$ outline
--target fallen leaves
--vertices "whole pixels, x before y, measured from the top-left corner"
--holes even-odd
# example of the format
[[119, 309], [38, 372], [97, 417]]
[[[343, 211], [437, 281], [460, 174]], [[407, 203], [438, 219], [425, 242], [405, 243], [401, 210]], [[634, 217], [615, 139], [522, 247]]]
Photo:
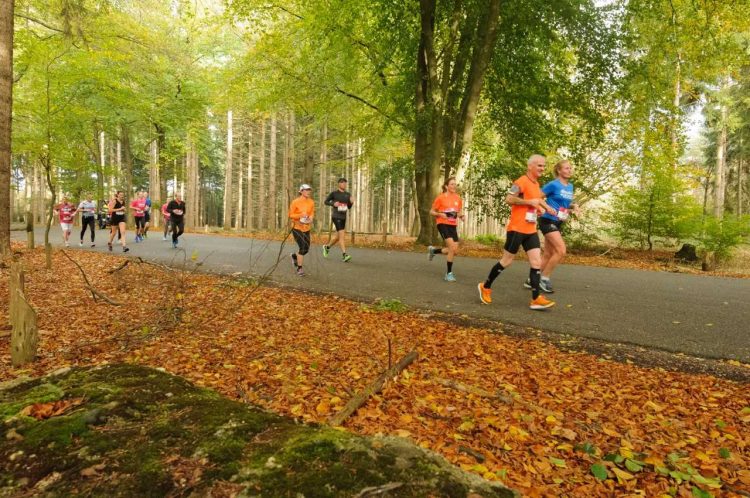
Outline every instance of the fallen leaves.
[[84, 398], [72, 398], [70, 399], [60, 400], [52, 402], [42, 403], [36, 403], [26, 407], [20, 411], [20, 415], [36, 418], [38, 420], [42, 420], [61, 415], [73, 408], [80, 405], [84, 402]]
[[[344, 423], [347, 429], [364, 434], [384, 433], [408, 438], [439, 453], [458, 466], [520, 490], [524, 496], [664, 496], [673, 488], [673, 496], [733, 496], [727, 488], [750, 488], [750, 397], [747, 386], [707, 376], [678, 373], [612, 362], [586, 354], [566, 352], [539, 341], [516, 339], [489, 329], [462, 327], [411, 313], [363, 310], [361, 304], [337, 298], [264, 287], [247, 298], [247, 286], [229, 285], [219, 277], [196, 274], [185, 276], [180, 298], [181, 320], [170, 328], [163, 327], [164, 307], [164, 276], [158, 268], [129, 265], [114, 274], [107, 273], [122, 259], [87, 252], [85, 268], [96, 288], [121, 301], [136, 287], [141, 296], [122, 313], [103, 303], [92, 303], [90, 295], [76, 280], [77, 268], [56, 254], [52, 273], [43, 269], [43, 252], [23, 256], [28, 269], [27, 292], [39, 313], [40, 326], [55, 333], [42, 336], [39, 361], [31, 365], [29, 374], [39, 375], [60, 367], [127, 361], [157, 366], [228, 395], [307, 422], [324, 422], [388, 367], [388, 339], [395, 359], [416, 348], [420, 357]], [[172, 461], [179, 484], [187, 485], [199, 475], [200, 461]], [[0, 364], [0, 380], [17, 375], [6, 360]], [[50, 414], [73, 407], [45, 405], [36, 412]], [[139, 330], [139, 340], [118, 340], [126, 330]], [[0, 300], [7, 300], [6, 283], [0, 281]]]

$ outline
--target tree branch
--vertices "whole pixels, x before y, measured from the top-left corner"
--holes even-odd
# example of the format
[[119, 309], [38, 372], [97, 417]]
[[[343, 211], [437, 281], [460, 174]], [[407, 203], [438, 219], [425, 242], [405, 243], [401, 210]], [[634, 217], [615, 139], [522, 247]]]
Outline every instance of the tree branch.
[[42, 21], [32, 17], [23, 14], [15, 11], [14, 16], [30, 21], [46, 28], [53, 31], [64, 34], [68, 34], [64, 30], [50, 25]]

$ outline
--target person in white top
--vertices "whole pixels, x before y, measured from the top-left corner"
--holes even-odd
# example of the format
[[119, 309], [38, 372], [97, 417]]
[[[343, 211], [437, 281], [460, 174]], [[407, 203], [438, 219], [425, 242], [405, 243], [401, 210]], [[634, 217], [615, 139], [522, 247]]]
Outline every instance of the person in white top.
[[80, 234], [80, 241], [79, 245], [82, 247], [85, 233], [88, 227], [90, 229], [91, 247], [95, 247], [95, 231], [96, 209], [97, 204], [92, 198], [91, 194], [87, 194], [84, 200], [80, 202], [77, 211], [81, 213], [81, 224], [82, 228]]

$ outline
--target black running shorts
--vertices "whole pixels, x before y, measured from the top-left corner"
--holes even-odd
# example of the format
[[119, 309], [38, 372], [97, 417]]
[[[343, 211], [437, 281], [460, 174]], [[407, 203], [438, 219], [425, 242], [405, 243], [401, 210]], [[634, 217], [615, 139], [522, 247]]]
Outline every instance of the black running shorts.
[[336, 231], [338, 231], [345, 230], [346, 220], [346, 218], [332, 218], [332, 223], [334, 226]]
[[530, 234], [526, 234], [509, 230], [506, 235], [506, 241], [504, 247], [505, 250], [512, 254], [516, 254], [521, 246], [527, 252], [533, 249], [539, 249], [541, 245], [538, 233], [534, 232]]
[[441, 223], [436, 225], [438, 230], [443, 240], [450, 238], [456, 242], [460, 241], [457, 232], [457, 225], [450, 225]]
[[563, 222], [561, 221], [557, 221], [542, 217], [538, 220], [539, 228], [544, 235], [557, 231], [561, 231], [561, 229]]
[[303, 255], [307, 254], [309, 251], [311, 238], [310, 237], [310, 231], [304, 232], [296, 229], [292, 229], [292, 234], [299, 248], [298, 254]]

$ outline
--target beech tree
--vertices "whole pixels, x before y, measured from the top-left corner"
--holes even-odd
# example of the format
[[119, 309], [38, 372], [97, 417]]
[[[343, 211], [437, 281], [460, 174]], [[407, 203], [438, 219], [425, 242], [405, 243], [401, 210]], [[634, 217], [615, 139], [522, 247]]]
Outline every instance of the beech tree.
[[10, 184], [11, 162], [11, 131], [12, 109], [14, 11], [14, 0], [5, 0], [0, 5], [0, 255], [10, 255]]

